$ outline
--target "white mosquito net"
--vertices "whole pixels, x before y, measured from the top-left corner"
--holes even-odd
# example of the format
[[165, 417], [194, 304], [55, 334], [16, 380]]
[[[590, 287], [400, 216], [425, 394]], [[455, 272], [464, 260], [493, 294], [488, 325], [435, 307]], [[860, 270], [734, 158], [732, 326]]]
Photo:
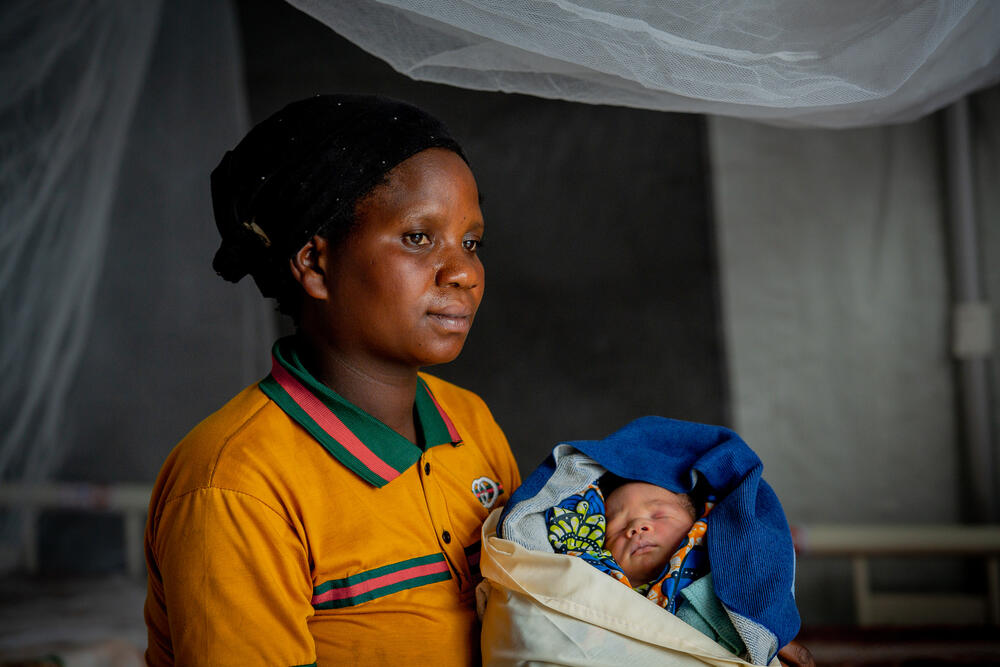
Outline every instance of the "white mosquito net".
[[[208, 174], [218, 157], [241, 137], [248, 127], [236, 20], [229, 0], [174, 0], [170, 3], [111, 0], [106, 2], [13, 0], [0, 5], [0, 263], [0, 486], [13, 482], [35, 483], [57, 475], [74, 456], [91, 481], [146, 480], [163, 459], [162, 441], [175, 442], [206, 412], [199, 404], [218, 405], [238, 387], [261, 377], [274, 327], [272, 307], [259, 298], [250, 280], [233, 288], [214, 276], [209, 263], [218, 237], [212, 224]], [[12, 568], [20, 557], [19, 513], [0, 506], [0, 573]], [[182, 357], [205, 374], [196, 387], [172, 370], [169, 360]]]
[[0, 368], [0, 480], [43, 477], [56, 462], [64, 434], [60, 433], [60, 420], [67, 389], [75, 374], [92, 317], [95, 290], [102, 268], [111, 210], [125, 139], [156, 33], [160, 8], [158, 2], [87, 3], [83, 2], [38, 3], [19, 0], [5, 3], [0, 12], [0, 142]]
[[902, 122], [918, 118], [1000, 78], [1000, 3], [983, 0], [771, 0], [767, 2], [740, 0], [378, 0], [288, 0], [297, 7], [412, 78], [483, 90], [525, 93], [543, 97], [671, 111], [699, 112], [813, 126], [844, 127]]

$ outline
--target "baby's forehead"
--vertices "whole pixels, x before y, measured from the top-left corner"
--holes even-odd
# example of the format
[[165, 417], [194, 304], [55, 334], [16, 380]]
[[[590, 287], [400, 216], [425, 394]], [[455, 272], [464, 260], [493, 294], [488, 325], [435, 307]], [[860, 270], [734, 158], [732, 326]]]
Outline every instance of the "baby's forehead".
[[685, 494], [676, 493], [662, 487], [643, 482], [627, 482], [613, 490], [606, 499], [606, 511], [610, 513], [626, 507], [654, 504], [670, 504], [685, 507], [690, 503]]

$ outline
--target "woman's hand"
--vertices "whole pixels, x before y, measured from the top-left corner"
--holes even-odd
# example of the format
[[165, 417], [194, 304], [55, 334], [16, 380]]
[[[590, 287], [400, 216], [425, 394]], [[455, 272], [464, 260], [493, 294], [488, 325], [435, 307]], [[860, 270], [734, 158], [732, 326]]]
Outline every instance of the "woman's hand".
[[803, 645], [796, 641], [792, 641], [778, 651], [779, 662], [788, 667], [815, 667], [816, 664], [809, 650]]

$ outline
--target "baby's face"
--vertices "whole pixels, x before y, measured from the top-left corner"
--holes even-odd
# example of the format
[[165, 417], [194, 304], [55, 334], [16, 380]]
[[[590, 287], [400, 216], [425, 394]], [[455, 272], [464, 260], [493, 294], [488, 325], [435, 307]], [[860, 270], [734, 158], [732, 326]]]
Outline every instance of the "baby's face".
[[687, 497], [648, 483], [632, 482], [623, 485], [611, 493], [606, 500], [606, 529], [605, 546], [612, 554], [627, 576], [632, 587], [649, 582], [658, 575], [689, 532], [695, 520], [694, 511]]

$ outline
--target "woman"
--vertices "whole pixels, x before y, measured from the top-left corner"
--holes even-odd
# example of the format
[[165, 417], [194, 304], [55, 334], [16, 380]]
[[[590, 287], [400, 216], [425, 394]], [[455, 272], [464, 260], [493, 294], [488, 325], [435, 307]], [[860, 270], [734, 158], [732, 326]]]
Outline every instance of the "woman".
[[[215, 218], [223, 241], [212, 265], [230, 282], [251, 274], [261, 291], [296, 321], [296, 334], [274, 344], [272, 372], [198, 425], [170, 454], [154, 487], [146, 533], [148, 664], [222, 665], [399, 664], [466, 665], [479, 663], [479, 629], [474, 610], [482, 522], [521, 482], [505, 437], [481, 398], [418, 370], [454, 359], [460, 352], [483, 295], [484, 270], [477, 254], [485, 232], [476, 184], [461, 149], [438, 121], [410, 105], [372, 96], [329, 95], [293, 103], [255, 127], [212, 173]], [[811, 664], [805, 649], [791, 644], [782, 654], [794, 664]]]
[[272, 374], [248, 388], [195, 428], [168, 457], [154, 489], [146, 535], [149, 576], [146, 609], [149, 664], [471, 664], [480, 659], [474, 605], [481, 522], [521, 481], [507, 441], [483, 402], [476, 395], [418, 371], [423, 367], [448, 362], [460, 353], [484, 291], [484, 270], [477, 254], [484, 232], [476, 183], [460, 148], [439, 122], [412, 106], [376, 97], [335, 95], [295, 102], [254, 128], [211, 175], [215, 218], [223, 241], [213, 264], [222, 277], [235, 282], [249, 272], [262, 292], [296, 320], [296, 334], [274, 344]]

